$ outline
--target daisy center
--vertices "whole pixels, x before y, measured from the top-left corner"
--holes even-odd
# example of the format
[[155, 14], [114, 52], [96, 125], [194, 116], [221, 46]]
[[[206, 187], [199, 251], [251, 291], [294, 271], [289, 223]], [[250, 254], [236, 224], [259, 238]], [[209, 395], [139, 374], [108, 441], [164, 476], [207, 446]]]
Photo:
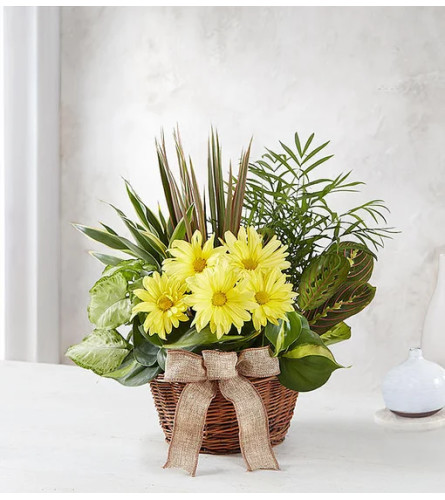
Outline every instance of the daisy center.
[[167, 296], [164, 295], [158, 299], [157, 304], [158, 308], [164, 311], [166, 311], [170, 309], [173, 305], [173, 301]]
[[199, 257], [194, 260], [193, 265], [194, 270], [198, 273], [203, 271], [205, 268], [207, 263], [205, 259]]
[[255, 260], [251, 258], [246, 258], [248, 259], [244, 259], [241, 261], [245, 269], [250, 270], [254, 270], [257, 268], [258, 264], [259, 263]]
[[222, 306], [227, 302], [227, 298], [225, 294], [222, 292], [217, 292], [213, 294], [212, 300], [212, 304], [215, 306]]
[[270, 300], [269, 296], [266, 292], [262, 291], [260, 291], [255, 294], [255, 299], [257, 303], [261, 305], [266, 304]]

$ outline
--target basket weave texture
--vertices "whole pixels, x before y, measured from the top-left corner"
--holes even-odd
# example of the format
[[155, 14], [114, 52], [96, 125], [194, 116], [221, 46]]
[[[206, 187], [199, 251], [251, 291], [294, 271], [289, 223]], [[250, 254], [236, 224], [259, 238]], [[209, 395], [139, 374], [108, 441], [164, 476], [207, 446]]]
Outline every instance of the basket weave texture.
[[[217, 394], [211, 403], [207, 413], [203, 434], [203, 440], [200, 452], [210, 454], [227, 454], [240, 452], [239, 437], [239, 429], [233, 404], [224, 398], [218, 389]], [[272, 445], [277, 445], [285, 439], [294, 411], [298, 394], [280, 384], [276, 376], [265, 378], [249, 378], [263, 400], [268, 415], [270, 440]], [[167, 443], [171, 440], [177, 403], [185, 384], [167, 382], [163, 380], [163, 374], [151, 381], [150, 385], [161, 426], [164, 432]]]

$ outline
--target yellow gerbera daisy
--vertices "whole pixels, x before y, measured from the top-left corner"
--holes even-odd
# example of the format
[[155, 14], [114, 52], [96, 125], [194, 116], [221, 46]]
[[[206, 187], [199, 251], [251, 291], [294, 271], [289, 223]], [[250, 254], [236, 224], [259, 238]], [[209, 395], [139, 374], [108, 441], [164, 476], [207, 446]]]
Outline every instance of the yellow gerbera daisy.
[[149, 335], [158, 334], [160, 338], [166, 340], [166, 335], [170, 333], [173, 327], [177, 328], [180, 321], [186, 321], [190, 318], [185, 314], [187, 307], [185, 300], [186, 285], [181, 283], [177, 280], [164, 274], [161, 276], [158, 272], [154, 272], [151, 276], [144, 277], [143, 282], [144, 289], [137, 289], [133, 292], [142, 302], [134, 306], [132, 310], [133, 314], [141, 312], [146, 312], [148, 313], [144, 323], [144, 329]]
[[290, 265], [286, 258], [288, 254], [286, 252], [288, 246], [282, 246], [280, 241], [275, 236], [263, 247], [261, 235], [258, 234], [254, 227], [248, 227], [247, 230], [242, 226], [239, 230], [237, 239], [230, 231], [225, 233], [225, 245], [228, 250], [227, 257], [232, 264], [243, 271], [248, 271], [267, 270], [273, 268], [281, 270], [287, 269]]
[[215, 265], [221, 255], [227, 251], [224, 247], [213, 248], [214, 244], [214, 238], [213, 234], [202, 246], [202, 235], [199, 231], [195, 231], [191, 239], [191, 243], [181, 240], [175, 240], [169, 250], [172, 257], [165, 260], [163, 264], [163, 270], [170, 275], [175, 277], [181, 281], [186, 281], [188, 278], [200, 273], [206, 269]]
[[248, 280], [248, 289], [252, 291], [256, 302], [258, 306], [252, 311], [252, 319], [255, 329], [259, 330], [266, 325], [268, 321], [277, 325], [279, 319], [285, 319], [286, 313], [294, 310], [292, 303], [296, 295], [292, 290], [292, 285], [286, 282], [286, 276], [277, 269], [272, 269], [267, 272], [259, 272], [251, 273]]
[[240, 331], [244, 323], [252, 318], [249, 311], [257, 306], [253, 298], [253, 292], [247, 289], [245, 281], [239, 281], [236, 273], [224, 261], [216, 266], [196, 275], [189, 283], [192, 293], [187, 297], [186, 301], [196, 312], [195, 318], [192, 324], [196, 325], [196, 329], [199, 331], [209, 324], [212, 332], [219, 338], [228, 333], [233, 325]]

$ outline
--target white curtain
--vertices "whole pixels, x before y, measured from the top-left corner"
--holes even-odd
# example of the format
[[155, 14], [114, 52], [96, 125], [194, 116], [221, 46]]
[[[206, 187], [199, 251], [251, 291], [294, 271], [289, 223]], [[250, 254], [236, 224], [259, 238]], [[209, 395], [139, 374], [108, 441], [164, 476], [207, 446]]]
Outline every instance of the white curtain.
[[59, 87], [60, 73], [59, 54], [60, 48], [59, 25], [59, 11], [57, 7], [5, 7], [3, 11], [4, 45], [4, 87], [4, 205], [5, 209], [4, 232], [5, 243], [4, 330], [4, 351], [6, 359], [45, 362], [59, 362]]

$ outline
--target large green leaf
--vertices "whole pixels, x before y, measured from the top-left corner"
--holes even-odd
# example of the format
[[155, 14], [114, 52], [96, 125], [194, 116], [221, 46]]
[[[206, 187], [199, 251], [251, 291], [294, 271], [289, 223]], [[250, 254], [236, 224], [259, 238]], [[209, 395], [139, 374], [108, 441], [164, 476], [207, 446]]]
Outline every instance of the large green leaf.
[[311, 355], [299, 359], [285, 358], [287, 357], [280, 358], [280, 368], [281, 372], [279, 378], [281, 384], [290, 389], [300, 392], [306, 392], [314, 390], [325, 384], [331, 376], [332, 372], [341, 367], [330, 359], [319, 355]]
[[373, 299], [375, 294], [376, 288], [367, 283], [363, 284], [359, 282], [350, 282], [352, 283], [342, 285], [328, 301], [316, 309], [306, 312], [305, 315], [308, 320], [312, 330], [319, 334], [323, 334], [339, 323], [363, 310]]
[[298, 291], [298, 305], [303, 310], [311, 310], [322, 304], [332, 296], [338, 288], [346, 279], [350, 269], [350, 265], [347, 258], [336, 253], [328, 253], [321, 255], [312, 261], [312, 262], [305, 270], [302, 275]]
[[294, 311], [287, 314], [287, 320], [280, 320], [277, 325], [270, 323], [267, 324], [264, 331], [266, 337], [274, 347], [275, 357], [281, 352], [287, 350], [298, 338], [302, 329], [302, 320], [306, 321], [304, 317], [299, 314], [295, 311]]
[[364, 283], [368, 282], [371, 277], [373, 271], [375, 255], [364, 245], [355, 242], [343, 242], [334, 245], [329, 249], [329, 253], [337, 253], [347, 258], [351, 267], [346, 282], [357, 282]]
[[102, 278], [94, 285], [90, 291], [90, 303], [88, 307], [88, 315], [91, 322], [100, 328], [114, 328], [129, 321], [131, 314], [131, 302], [127, 295], [127, 280], [121, 271], [111, 276], [106, 276]]
[[131, 348], [130, 344], [115, 330], [105, 329], [95, 329], [92, 333], [83, 339], [81, 343], [69, 347], [65, 355], [78, 365], [84, 368], [89, 369], [102, 376], [117, 369], [130, 352]]
[[351, 336], [351, 329], [345, 322], [341, 322], [320, 336], [323, 341], [325, 345], [330, 345], [349, 339]]
[[329, 378], [332, 372], [341, 367], [336, 361], [330, 350], [326, 347], [318, 335], [306, 328], [303, 328], [297, 342], [293, 344], [292, 349], [285, 353], [280, 359], [280, 368], [281, 372], [279, 376], [280, 382], [287, 387], [295, 391], [306, 392], [316, 389], [325, 383]]
[[132, 387], [144, 385], [157, 376], [161, 372], [161, 368], [157, 364], [148, 367], [141, 364], [130, 354], [116, 371], [103, 375], [109, 378], [113, 378], [123, 385]]

